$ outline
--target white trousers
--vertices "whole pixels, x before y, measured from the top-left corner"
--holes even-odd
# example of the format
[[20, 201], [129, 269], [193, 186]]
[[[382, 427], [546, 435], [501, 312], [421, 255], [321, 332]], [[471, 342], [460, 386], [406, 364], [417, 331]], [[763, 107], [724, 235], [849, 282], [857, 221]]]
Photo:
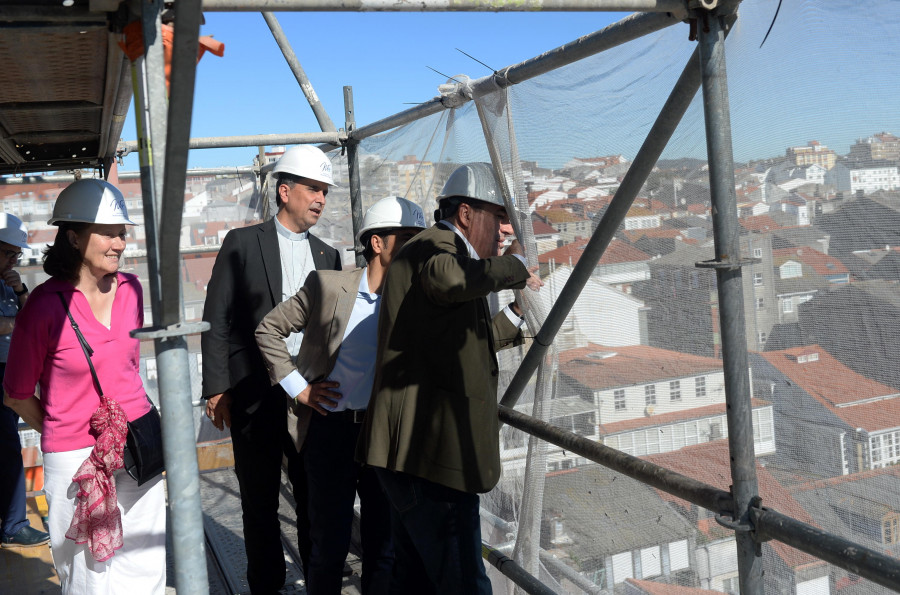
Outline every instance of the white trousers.
[[77, 544], [65, 536], [74, 515], [77, 484], [73, 483], [72, 477], [91, 452], [91, 447], [78, 450], [43, 454], [45, 489], [49, 507], [49, 529], [54, 564], [60, 580], [63, 595], [164, 594], [166, 581], [166, 563], [165, 540], [166, 522], [165, 491], [161, 476], [141, 486], [122, 470], [115, 472], [118, 506], [122, 514], [123, 534], [123, 546], [106, 562], [95, 561], [86, 544]]

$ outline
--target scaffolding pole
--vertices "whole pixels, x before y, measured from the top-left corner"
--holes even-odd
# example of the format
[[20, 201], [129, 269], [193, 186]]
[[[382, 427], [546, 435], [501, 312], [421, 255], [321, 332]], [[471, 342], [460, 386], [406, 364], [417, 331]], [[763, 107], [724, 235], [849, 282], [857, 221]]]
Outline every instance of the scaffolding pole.
[[735, 530], [740, 587], [743, 595], [762, 595], [764, 591], [761, 550], [750, 532], [749, 509], [758, 492], [752, 418], [751, 396], [745, 331], [739, 224], [737, 210], [725, 54], [726, 17], [706, 12], [699, 27], [699, 49], [702, 84], [715, 250], [715, 261], [701, 264], [716, 271], [724, 374], [732, 487], [735, 505], [731, 528]]
[[687, 3], [683, 0], [475, 0], [368, 0], [203, 0], [203, 10], [210, 12], [304, 11], [309, 12], [323, 11], [336, 12], [478, 12], [528, 12], [545, 11], [634, 12], [670, 12], [684, 15]]
[[336, 132], [335, 126], [318, 97], [313, 87], [299, 61], [275, 15], [270, 12], [263, 12], [262, 15], [270, 29], [277, 44], [281, 50], [285, 58], [312, 110], [322, 131], [327, 132]]
[[434, 114], [448, 108], [457, 107], [472, 99], [527, 80], [561, 67], [679, 23], [680, 19], [672, 14], [638, 14], [627, 17], [600, 30], [520, 63], [501, 69], [498, 73], [479, 78], [460, 88], [450, 96], [436, 97], [427, 102], [357, 129], [350, 135], [357, 140], [361, 140]]
[[[149, 195], [144, 194], [145, 224], [153, 225], [148, 230], [148, 261], [151, 271], [158, 270], [158, 274], [150, 276], [151, 295], [160, 296], [153, 303], [154, 327], [132, 331], [131, 335], [140, 340], [153, 339], [158, 366], [159, 393], [171, 534], [175, 563], [175, 587], [178, 592], [190, 595], [208, 593], [204, 530], [199, 490], [199, 472], [194, 429], [188, 348], [185, 335], [201, 331], [207, 323], [183, 324], [179, 249], [187, 160], [187, 147], [190, 129], [201, 15], [200, 0], [181, 0], [176, 4], [172, 52], [171, 87], [167, 113], [162, 109], [166, 104], [155, 103], [148, 144], [141, 153], [152, 165], [152, 184], [150, 168], [142, 167], [142, 187], [151, 189]], [[160, 14], [163, 4], [159, 3], [145, 4], [143, 21], [145, 43], [154, 43], [161, 55]], [[165, 99], [166, 81], [164, 75], [148, 81], [147, 96]], [[158, 241], [151, 250], [151, 238]]]
[[545, 355], [617, 230], [622, 223], [633, 202], [690, 104], [700, 86], [699, 57], [696, 49], [677, 82], [597, 227], [565, 284], [501, 400], [501, 404], [507, 407], [513, 407]]
[[[189, 139], [188, 149], [199, 149], [266, 146], [281, 145], [330, 143], [336, 146], [340, 145], [344, 136], [338, 132], [317, 132], [315, 133], [298, 133], [254, 135], [215, 137], [201, 137]], [[119, 144], [118, 156], [124, 156], [139, 149], [138, 141], [126, 141]]]
[[[358, 141], [351, 140], [345, 145], [347, 153], [349, 185], [349, 190], [351, 205], [352, 226], [353, 238], [355, 238], [362, 227], [363, 218], [361, 184], [358, 151]], [[343, 86], [345, 114], [345, 130], [349, 132], [355, 128], [355, 117], [352, 86]], [[356, 267], [362, 267], [366, 265], [363, 253], [359, 252], [355, 256]]]

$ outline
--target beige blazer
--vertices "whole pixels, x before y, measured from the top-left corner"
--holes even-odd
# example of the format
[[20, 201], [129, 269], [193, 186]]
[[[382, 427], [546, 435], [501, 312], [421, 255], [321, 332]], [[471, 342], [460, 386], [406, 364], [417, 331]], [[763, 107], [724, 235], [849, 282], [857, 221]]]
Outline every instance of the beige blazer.
[[[296, 369], [310, 384], [326, 379], [334, 367], [357, 294], [361, 277], [366, 270], [362, 268], [351, 271], [312, 271], [304, 284], [295, 295], [278, 305], [264, 317], [254, 333], [272, 383], [277, 384]], [[296, 401], [293, 395], [287, 395], [288, 430], [299, 452], [305, 439], [313, 409]], [[289, 355], [284, 340], [289, 334], [303, 330], [304, 336], [299, 353], [294, 362]]]

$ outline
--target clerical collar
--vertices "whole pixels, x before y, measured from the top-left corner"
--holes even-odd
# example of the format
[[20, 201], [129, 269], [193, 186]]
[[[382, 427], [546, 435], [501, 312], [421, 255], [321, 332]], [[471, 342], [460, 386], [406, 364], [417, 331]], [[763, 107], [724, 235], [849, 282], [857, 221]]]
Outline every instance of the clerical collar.
[[275, 216], [274, 221], [276, 228], [278, 234], [290, 241], [300, 241], [308, 239], [308, 231], [297, 233], [288, 230]]

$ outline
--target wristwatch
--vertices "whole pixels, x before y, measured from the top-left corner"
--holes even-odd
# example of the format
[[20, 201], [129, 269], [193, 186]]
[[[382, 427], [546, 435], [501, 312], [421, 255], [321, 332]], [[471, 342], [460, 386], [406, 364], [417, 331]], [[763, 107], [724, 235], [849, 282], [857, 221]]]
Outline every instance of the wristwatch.
[[29, 291], [26, 285], [23, 282], [21, 291], [17, 291], [13, 290], [16, 296], [20, 296], [25, 294]]

